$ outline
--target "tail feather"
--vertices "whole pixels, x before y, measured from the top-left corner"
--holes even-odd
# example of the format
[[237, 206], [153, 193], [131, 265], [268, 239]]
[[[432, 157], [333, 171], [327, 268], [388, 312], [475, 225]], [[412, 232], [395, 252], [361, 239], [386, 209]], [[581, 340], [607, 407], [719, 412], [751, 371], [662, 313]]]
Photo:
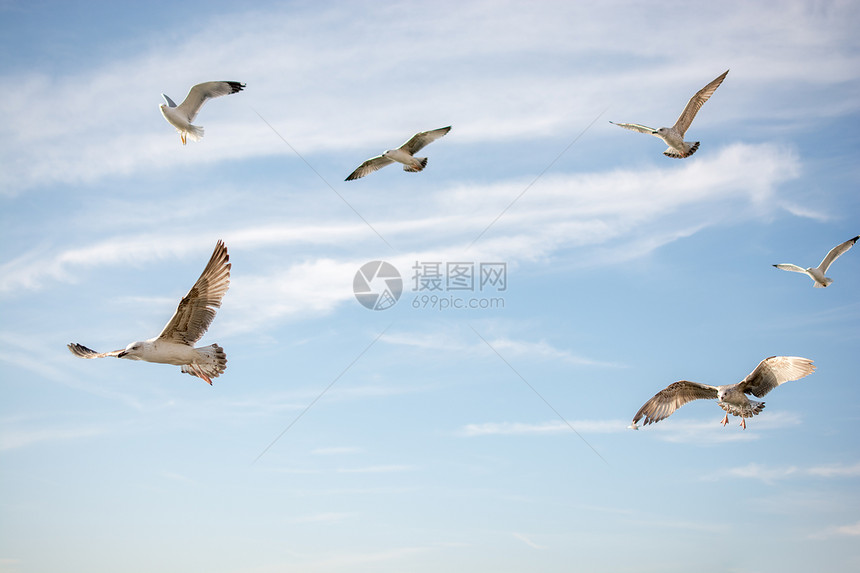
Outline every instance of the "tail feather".
[[695, 153], [699, 147], [700, 142], [696, 141], [691, 144], [687, 142], [684, 143], [688, 145], [688, 150], [682, 152], [672, 147], [670, 147], [662, 153], [665, 155], [672, 158], [685, 158], [689, 157]]
[[188, 129], [186, 132], [187, 138], [194, 141], [198, 141], [203, 138], [204, 134], [204, 128], [200, 126], [189, 124]]
[[423, 170], [426, 166], [428, 162], [428, 158], [424, 157], [425, 158], [415, 158], [420, 164], [416, 166], [410, 165], [404, 165], [403, 170], [409, 172], [419, 172]]
[[215, 378], [225, 371], [227, 362], [226, 355], [222, 347], [216, 344], [195, 349], [198, 351], [198, 360], [190, 364], [184, 365], [180, 368], [182, 372], [198, 377], [206, 381], [211, 385], [211, 378]]

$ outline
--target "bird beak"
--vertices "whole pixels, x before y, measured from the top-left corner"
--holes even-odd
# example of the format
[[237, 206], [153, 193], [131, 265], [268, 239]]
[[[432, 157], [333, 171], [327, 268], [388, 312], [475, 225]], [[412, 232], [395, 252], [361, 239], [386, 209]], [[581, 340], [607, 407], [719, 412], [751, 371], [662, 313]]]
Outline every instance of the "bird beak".
[[118, 353], [117, 356], [118, 358], [122, 358], [128, 353], [125, 351], [121, 351], [123, 352]]

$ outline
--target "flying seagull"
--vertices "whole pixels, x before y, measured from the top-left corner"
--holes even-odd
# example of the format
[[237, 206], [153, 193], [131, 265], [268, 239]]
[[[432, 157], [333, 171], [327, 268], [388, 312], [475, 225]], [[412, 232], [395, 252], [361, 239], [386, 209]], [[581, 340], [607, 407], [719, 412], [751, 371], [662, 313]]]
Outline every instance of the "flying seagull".
[[344, 180], [348, 181], [358, 179], [394, 162], [398, 162], [404, 165], [403, 170], [409, 172], [420, 172], [426, 167], [428, 159], [413, 157], [416, 153], [429, 144], [445, 135], [451, 130], [451, 126], [418, 133], [397, 149], [387, 150], [382, 154], [367, 160], [363, 163]]
[[811, 360], [799, 357], [773, 356], [761, 361], [757, 367], [739, 383], [719, 386], [714, 386], [683, 380], [671, 384], [659, 392], [642, 406], [633, 418], [630, 429], [639, 429], [637, 422], [644, 418], [643, 425], [659, 422], [669, 416], [684, 404], [697, 399], [719, 399], [718, 404], [726, 413], [721, 423], [724, 427], [728, 422], [728, 414], [742, 417], [740, 426], [746, 429], [745, 419], [759, 414], [764, 407], [765, 403], [747, 399], [746, 394], [762, 397], [781, 384], [799, 379], [806, 376], [815, 370]]
[[669, 147], [663, 154], [669, 157], [678, 158], [685, 158], [691, 156], [698, 148], [701, 143], [697, 141], [692, 143], [684, 141], [684, 136], [700, 108], [711, 96], [725, 78], [729, 71], [729, 69], [696, 93], [689, 101], [674, 125], [670, 128], [664, 127], [657, 129], [638, 124], [610, 122], [623, 128], [660, 137]]
[[775, 264], [774, 267], [783, 270], [807, 274], [814, 282], [814, 288], [823, 288], [828, 286], [834, 281], [830, 278], [825, 276], [831, 264], [840, 256], [850, 249], [860, 238], [860, 236], [857, 236], [844, 242], [830, 250], [818, 267], [812, 267], [805, 269], [793, 264], [787, 263]]
[[222, 298], [228, 290], [231, 265], [225, 244], [219, 240], [210, 259], [201, 275], [186, 296], [181, 300], [175, 313], [159, 335], [146, 341], [131, 342], [125, 349], [99, 353], [77, 343], [67, 345], [72, 353], [81, 358], [115, 357], [182, 366], [181, 371], [200, 378], [212, 385], [212, 378], [218, 377], [225, 369], [227, 360], [223, 348], [216, 344], [197, 348], [193, 346], [205, 333], [215, 316], [216, 308], [220, 307]]
[[198, 142], [204, 136], [204, 128], [190, 124], [196, 117], [204, 103], [210, 99], [243, 91], [245, 84], [233, 81], [212, 81], [198, 84], [192, 87], [184, 101], [177, 106], [169, 96], [161, 94], [167, 104], [160, 104], [159, 108], [165, 119], [179, 132], [183, 145], [186, 145], [186, 137]]

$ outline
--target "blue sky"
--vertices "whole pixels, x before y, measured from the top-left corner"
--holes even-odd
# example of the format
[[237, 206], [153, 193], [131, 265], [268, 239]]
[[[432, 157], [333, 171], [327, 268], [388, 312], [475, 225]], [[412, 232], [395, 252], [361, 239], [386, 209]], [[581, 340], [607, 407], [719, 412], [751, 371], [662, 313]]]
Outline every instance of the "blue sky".
[[[423, 572], [604, 571], [625, 572], [854, 570], [860, 568], [860, 452], [857, 441], [860, 251], [850, 251], [832, 266], [832, 287], [815, 290], [807, 277], [773, 269], [774, 262], [815, 266], [829, 249], [859, 233], [860, 7], [851, 2], [724, 3], [568, 3], [444, 2], [258, 3], [251, 11], [229, 2], [64, 3], [0, 1], [0, 64], [4, 134], [0, 141], [0, 343], [0, 571]], [[218, 239], [224, 239], [233, 263], [231, 288], [202, 344], [221, 343], [229, 366], [211, 387], [171, 366], [116, 360], [80, 361], [64, 345], [74, 341], [105, 352], [157, 334], [198, 276]], [[712, 402], [690, 403], [664, 422], [634, 432], [625, 428], [638, 408], [658, 390], [681, 378], [712, 384], [735, 383], [771, 354], [814, 359], [818, 371], [765, 397], [767, 408], [742, 430]], [[504, 263], [507, 289], [442, 293], [476, 300], [501, 299], [492, 309], [425, 308], [413, 284], [415, 263]], [[727, 69], [732, 70], [686, 134], [702, 147], [686, 161], [665, 158], [661, 140], [616, 128], [608, 120], [670, 126], [693, 93]], [[242, 80], [246, 91], [208, 103], [197, 119], [207, 136], [184, 147], [157, 109], [163, 92], [180, 101], [192, 84], [210, 80]], [[420, 131], [448, 125], [453, 131], [425, 149], [430, 164], [420, 175], [389, 167], [355, 182], [342, 181], [360, 163]], [[368, 311], [353, 296], [353, 278], [363, 263], [384, 260], [399, 270], [405, 289], [388, 310]]]

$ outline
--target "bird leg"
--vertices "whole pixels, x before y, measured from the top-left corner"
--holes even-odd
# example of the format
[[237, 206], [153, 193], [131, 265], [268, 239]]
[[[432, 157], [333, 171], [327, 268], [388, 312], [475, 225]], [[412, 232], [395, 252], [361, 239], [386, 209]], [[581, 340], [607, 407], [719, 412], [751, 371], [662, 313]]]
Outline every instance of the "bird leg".
[[741, 424], [740, 422], [741, 427], [745, 430], [746, 429], [745, 418], [742, 417]]
[[183, 145], [186, 145], [186, 134], [187, 133], [183, 132], [180, 134]]
[[728, 422], [728, 413], [726, 413], [721, 423], [724, 427]]

